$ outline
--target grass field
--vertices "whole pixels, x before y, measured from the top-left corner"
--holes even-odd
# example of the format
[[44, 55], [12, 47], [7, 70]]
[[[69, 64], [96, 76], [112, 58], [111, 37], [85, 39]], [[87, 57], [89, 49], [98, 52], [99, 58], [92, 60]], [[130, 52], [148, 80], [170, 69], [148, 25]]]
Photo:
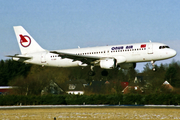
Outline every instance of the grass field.
[[177, 119], [175, 120], [180, 119], [180, 109], [170, 109], [150, 108], [50, 108], [46, 109], [16, 109], [0, 110], [0, 119], [3, 120], [19, 120], [17, 119], [24, 120], [54, 120], [54, 116], [56, 119], [57, 120], [82, 120], [86, 119], [89, 120], [107, 120], [105, 119], [112, 120], [119, 120], [117, 119], [126, 120], [130, 120], [137, 119], [142, 120], [146, 119], [151, 120], [159, 120], [164, 119], [162, 120]]

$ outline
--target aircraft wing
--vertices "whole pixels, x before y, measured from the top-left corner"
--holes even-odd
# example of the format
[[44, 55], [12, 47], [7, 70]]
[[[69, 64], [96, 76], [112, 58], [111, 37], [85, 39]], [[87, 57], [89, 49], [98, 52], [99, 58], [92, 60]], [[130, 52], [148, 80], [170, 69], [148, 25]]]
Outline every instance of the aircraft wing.
[[65, 58], [73, 59], [75, 61], [81, 61], [83, 63], [89, 64], [89, 65], [93, 63], [91, 62], [95, 62], [97, 60], [103, 59], [101, 57], [93, 56], [81, 55], [77, 55], [69, 53], [54, 51], [50, 51], [50, 53], [58, 54], [62, 59]]

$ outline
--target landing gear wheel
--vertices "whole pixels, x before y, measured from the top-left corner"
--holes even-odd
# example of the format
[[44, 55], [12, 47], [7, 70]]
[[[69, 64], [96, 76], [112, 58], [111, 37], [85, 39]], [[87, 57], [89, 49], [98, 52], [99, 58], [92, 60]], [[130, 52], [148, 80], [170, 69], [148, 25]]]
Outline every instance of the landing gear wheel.
[[151, 63], [153, 67], [153, 69], [151, 70], [156, 71], [155, 67], [155, 63], [154, 65], [155, 61], [151, 61]]
[[107, 76], [108, 75], [108, 71], [104, 70], [101, 72], [102, 77], [103, 76]]
[[95, 74], [95, 72], [93, 71], [89, 71], [88, 75], [90, 76], [94, 76]]
[[155, 66], [152, 70], [154, 71], [152, 72], [156, 72], [157, 70], [157, 68]]

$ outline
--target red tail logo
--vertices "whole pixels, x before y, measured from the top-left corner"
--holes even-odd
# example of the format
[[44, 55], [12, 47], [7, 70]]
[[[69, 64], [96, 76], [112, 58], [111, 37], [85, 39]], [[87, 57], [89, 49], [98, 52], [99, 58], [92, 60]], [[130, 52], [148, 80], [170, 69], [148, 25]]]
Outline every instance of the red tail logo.
[[23, 47], [27, 47], [31, 44], [31, 40], [29, 36], [25, 35], [23, 36], [22, 34], [18, 35], [20, 36], [20, 42]]

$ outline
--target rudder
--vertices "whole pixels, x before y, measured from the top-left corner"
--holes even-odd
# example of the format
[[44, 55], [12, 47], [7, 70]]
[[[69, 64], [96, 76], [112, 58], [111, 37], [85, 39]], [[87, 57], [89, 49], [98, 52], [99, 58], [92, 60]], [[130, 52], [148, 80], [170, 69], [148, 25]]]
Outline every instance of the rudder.
[[31, 36], [22, 26], [15, 26], [13, 27], [14, 29], [17, 40], [21, 53], [22, 54], [26, 54], [31, 53], [44, 51], [44, 50]]

